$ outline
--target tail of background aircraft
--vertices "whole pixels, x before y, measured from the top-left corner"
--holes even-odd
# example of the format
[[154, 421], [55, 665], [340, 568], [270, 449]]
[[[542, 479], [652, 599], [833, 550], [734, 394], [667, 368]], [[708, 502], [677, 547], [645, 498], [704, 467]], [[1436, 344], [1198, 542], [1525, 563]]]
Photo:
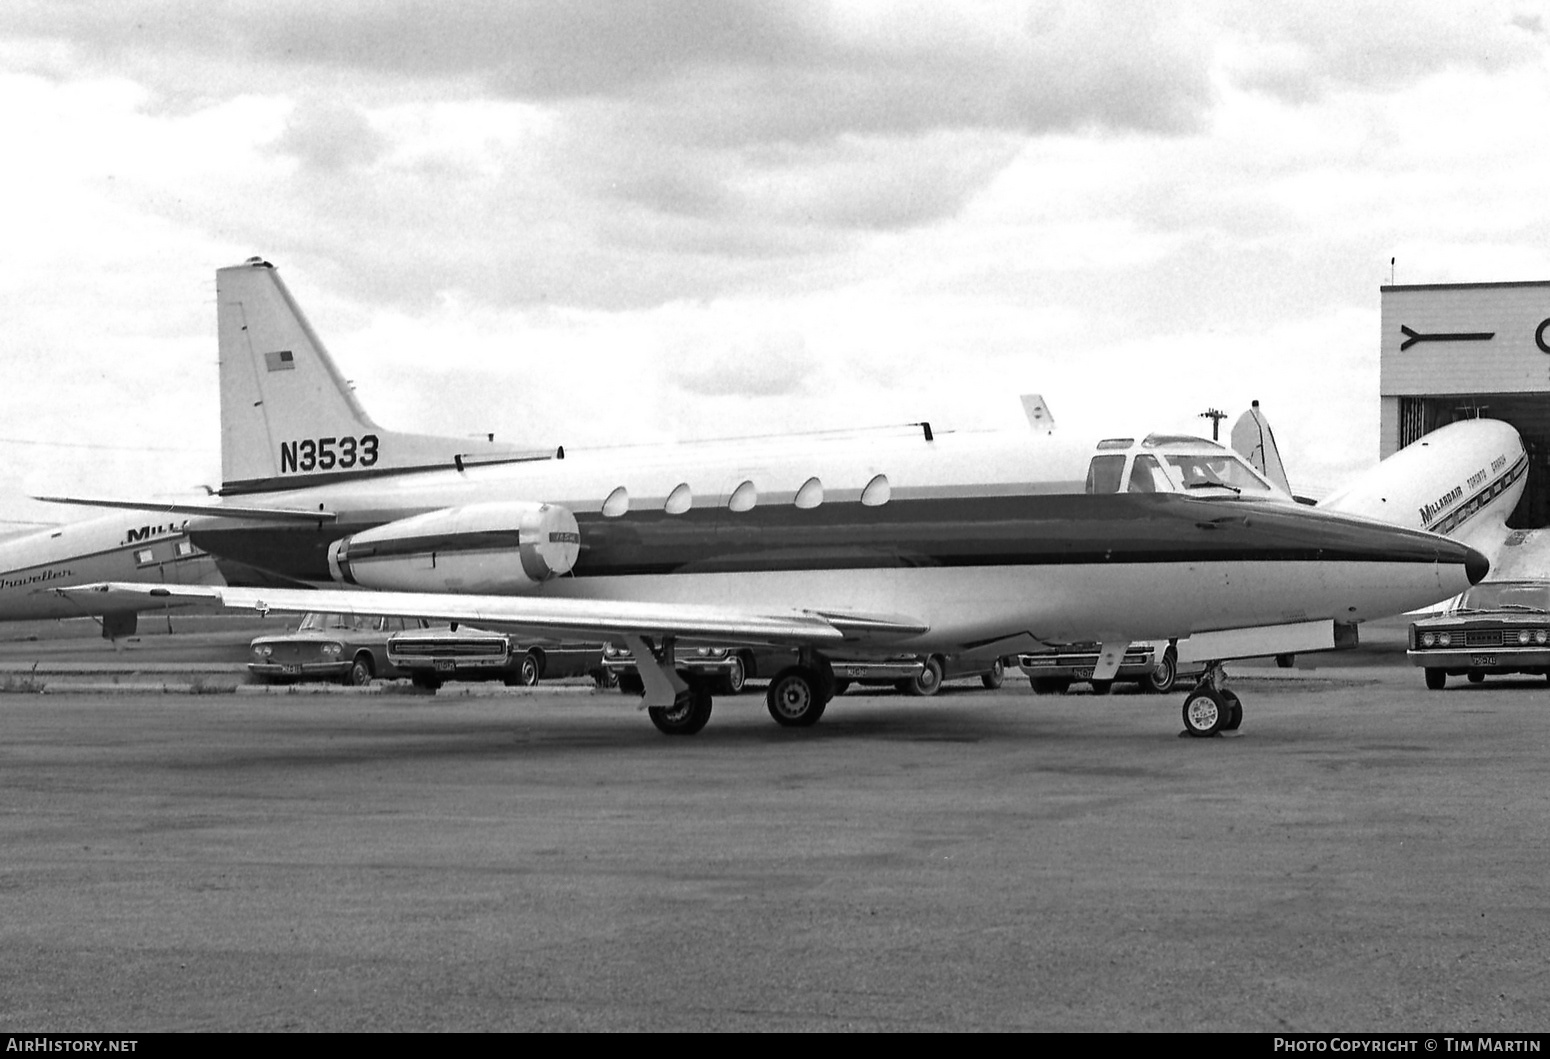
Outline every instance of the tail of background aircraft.
[[231, 495], [292, 488], [334, 480], [473, 462], [554, 456], [554, 452], [528, 453], [488, 440], [385, 432], [367, 415], [272, 265], [256, 257], [241, 265], [217, 270], [223, 494]]
[[1254, 400], [1250, 409], [1239, 418], [1232, 429], [1230, 437], [1232, 448], [1247, 459], [1266, 478], [1293, 496], [1279, 451], [1269, 424], [1260, 411], [1259, 402]]

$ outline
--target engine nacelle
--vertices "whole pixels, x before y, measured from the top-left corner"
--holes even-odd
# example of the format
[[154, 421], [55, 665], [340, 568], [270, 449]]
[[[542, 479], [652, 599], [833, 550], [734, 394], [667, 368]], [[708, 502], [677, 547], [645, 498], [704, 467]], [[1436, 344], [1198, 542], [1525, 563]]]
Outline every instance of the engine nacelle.
[[522, 502], [493, 502], [443, 509], [381, 525], [335, 541], [329, 548], [330, 574], [338, 582], [379, 590], [516, 594], [532, 590], [545, 581], [570, 571], [579, 555], [580, 531], [573, 513], [559, 505]]

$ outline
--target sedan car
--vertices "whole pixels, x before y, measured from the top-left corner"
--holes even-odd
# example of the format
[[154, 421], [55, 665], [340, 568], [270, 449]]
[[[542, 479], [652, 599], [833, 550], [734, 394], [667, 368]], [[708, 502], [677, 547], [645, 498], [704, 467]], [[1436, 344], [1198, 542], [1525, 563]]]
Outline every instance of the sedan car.
[[1412, 664], [1423, 668], [1428, 689], [1442, 690], [1449, 675], [1464, 675], [1470, 682], [1479, 683], [1489, 674], [1526, 674], [1550, 676], [1550, 581], [1484, 581], [1467, 590], [1447, 613], [1410, 624], [1407, 655]]
[[396, 634], [387, 641], [387, 654], [394, 667], [409, 674], [414, 685], [433, 690], [448, 681], [500, 681], [511, 686], [532, 686], [541, 680], [586, 675], [602, 686], [612, 682], [603, 665], [602, 644], [520, 640], [513, 636], [460, 625], [456, 628], [447, 627], [413, 630]]
[[293, 633], [257, 637], [251, 643], [248, 670], [258, 681], [275, 683], [313, 680], [334, 681], [352, 685], [365, 685], [375, 678], [394, 678], [404, 675], [390, 664], [386, 648], [387, 640], [393, 633], [422, 625], [418, 620], [392, 617], [307, 613]]

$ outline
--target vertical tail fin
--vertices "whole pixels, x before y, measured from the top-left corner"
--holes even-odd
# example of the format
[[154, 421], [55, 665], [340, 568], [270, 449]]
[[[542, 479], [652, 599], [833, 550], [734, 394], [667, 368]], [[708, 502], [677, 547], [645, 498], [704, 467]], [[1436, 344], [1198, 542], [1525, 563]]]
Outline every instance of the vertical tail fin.
[[256, 257], [244, 264], [217, 270], [223, 493], [232, 494], [291, 488], [382, 472], [446, 466], [460, 461], [534, 457], [493, 441], [385, 432], [368, 416], [272, 265]]
[[1250, 409], [1241, 416], [1234, 425], [1230, 437], [1232, 448], [1245, 458], [1270, 481], [1288, 493], [1292, 493], [1284, 465], [1268, 421], [1260, 411], [1259, 402], [1254, 400]]

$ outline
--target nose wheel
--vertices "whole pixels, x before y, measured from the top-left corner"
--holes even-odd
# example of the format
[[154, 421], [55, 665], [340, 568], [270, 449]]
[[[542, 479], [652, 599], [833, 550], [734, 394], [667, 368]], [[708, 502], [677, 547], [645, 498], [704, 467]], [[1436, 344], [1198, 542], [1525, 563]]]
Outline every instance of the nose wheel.
[[1241, 724], [1243, 715], [1241, 700], [1224, 686], [1226, 675], [1220, 663], [1212, 663], [1207, 669], [1201, 680], [1185, 698], [1182, 711], [1185, 735], [1197, 738], [1208, 738], [1226, 731], [1236, 731]]

